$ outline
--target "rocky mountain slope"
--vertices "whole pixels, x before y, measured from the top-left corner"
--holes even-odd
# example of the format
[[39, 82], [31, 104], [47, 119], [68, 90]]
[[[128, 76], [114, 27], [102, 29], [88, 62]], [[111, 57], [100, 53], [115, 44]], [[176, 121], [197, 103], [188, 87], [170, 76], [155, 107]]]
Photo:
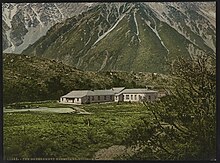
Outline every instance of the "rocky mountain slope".
[[78, 14], [88, 9], [91, 3], [2, 3], [2, 19], [3, 29], [2, 33], [3, 37], [3, 48], [4, 52], [8, 52], [19, 53], [26, 48], [28, 45], [33, 43], [46, 33], [51, 26], [68, 18]]
[[36, 42], [23, 51], [23, 54], [40, 56], [62, 61], [67, 64], [75, 66], [80, 69], [96, 71], [107, 70], [142, 71], [155, 72], [166, 72], [166, 64], [177, 57], [196, 57], [205, 53], [211, 55], [215, 55], [216, 39], [215, 12], [215, 2], [200, 3], [192, 2], [180, 2], [176, 3], [172, 2], [152, 2], [136, 3], [99, 3], [77, 16], [70, 18], [63, 22], [57, 24], [50, 28], [46, 35], [42, 37]]

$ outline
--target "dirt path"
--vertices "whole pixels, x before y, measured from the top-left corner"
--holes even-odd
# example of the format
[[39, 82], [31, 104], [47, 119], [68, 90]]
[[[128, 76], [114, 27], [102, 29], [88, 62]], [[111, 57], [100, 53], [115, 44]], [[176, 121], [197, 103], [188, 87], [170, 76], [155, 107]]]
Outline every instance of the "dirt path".
[[34, 111], [45, 112], [61, 113], [69, 113], [84, 114], [92, 114], [88, 112], [83, 109], [78, 108], [80, 107], [63, 108], [54, 108], [42, 107], [38, 107], [40, 108], [36, 108], [20, 109], [4, 109], [4, 113], [20, 112]]
[[75, 106], [74, 107], [70, 107], [75, 111], [76, 114], [92, 114], [92, 113], [85, 111], [85, 110]]
[[54, 108], [42, 107], [38, 107], [40, 108], [36, 108], [20, 109], [5, 109], [4, 111], [5, 113], [10, 112], [10, 113], [13, 112], [22, 112], [33, 111], [48, 112], [63, 113], [70, 113], [74, 112], [74, 110], [70, 108]]
[[133, 149], [130, 147], [126, 149], [126, 147], [122, 145], [115, 145], [111, 146], [112, 147], [102, 149], [96, 152], [94, 156], [94, 160], [112, 160], [116, 158], [116, 159], [120, 157], [121, 156], [128, 155], [126, 156], [130, 155], [130, 156], [134, 154], [137, 149]]

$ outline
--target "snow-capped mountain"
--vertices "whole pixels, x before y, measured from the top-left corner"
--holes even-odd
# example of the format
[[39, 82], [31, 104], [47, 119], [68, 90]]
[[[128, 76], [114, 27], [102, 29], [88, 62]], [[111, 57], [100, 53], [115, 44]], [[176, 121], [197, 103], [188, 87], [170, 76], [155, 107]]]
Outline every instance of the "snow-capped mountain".
[[216, 43], [215, 2], [142, 2], [137, 2], [133, 3], [95, 3], [79, 14], [54, 25], [47, 31], [46, 35], [42, 37], [21, 53], [28, 55], [33, 55], [50, 58], [62, 61], [67, 64], [72, 65], [80, 69], [96, 71], [109, 70], [141, 71], [158, 72], [162, 72], [166, 71], [166, 63], [178, 57], [186, 57], [191, 58], [196, 57], [205, 53], [211, 55], [215, 55]]
[[3, 48], [4, 52], [10, 52], [19, 53], [26, 48], [28, 45], [33, 43], [46, 33], [51, 26], [66, 19], [75, 15], [77, 15], [83, 11], [87, 10], [93, 3], [3, 3], [2, 8], [2, 14], [3, 34], [2, 32], [3, 38]]
[[[195, 2], [187, 2], [189, 3], [183, 2], [178, 2], [176, 3], [172, 2], [168, 3], [163, 2], [165, 3], [149, 3], [149, 5], [155, 12], [157, 16], [161, 21], [165, 21], [168, 24], [174, 28], [185, 37], [190, 40], [193, 41], [189, 36], [187, 32], [186, 31], [188, 30], [184, 30], [184, 25], [186, 28], [190, 28], [191, 31], [201, 37], [205, 43], [207, 45], [214, 51], [216, 51], [215, 43], [216, 37], [215, 39], [216, 21], [216, 12], [215, 3]], [[213, 31], [213, 35], [209, 33]]]

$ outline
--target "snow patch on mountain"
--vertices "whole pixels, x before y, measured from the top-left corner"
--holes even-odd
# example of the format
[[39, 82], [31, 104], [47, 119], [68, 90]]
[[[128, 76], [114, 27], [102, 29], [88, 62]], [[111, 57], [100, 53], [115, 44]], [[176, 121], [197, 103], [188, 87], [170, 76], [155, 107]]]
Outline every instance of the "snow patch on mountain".
[[[38, 39], [45, 34], [46, 30], [50, 27], [57, 23], [75, 15], [77, 15], [85, 11], [90, 7], [84, 3], [3, 3], [2, 8], [2, 19], [5, 23], [10, 29], [4, 29], [3, 32], [8, 31], [8, 34], [4, 33], [3, 35], [7, 36], [6, 41], [11, 42], [17, 40], [18, 44], [21, 43], [25, 45], [16, 45], [11, 43], [6, 45], [3, 50], [5, 52], [9, 52], [20, 53], [27, 45], [32, 43]], [[24, 26], [29, 32], [23, 35], [16, 32], [16, 28], [12, 29], [13, 24], [15, 26], [19, 23]], [[38, 31], [38, 35], [30, 32]], [[91, 2], [89, 6], [93, 5]], [[31, 29], [35, 27], [37, 29]], [[19, 19], [22, 17], [23, 19]], [[19, 37], [16, 36], [19, 35]]]
[[216, 53], [216, 46], [212, 40], [213, 35], [212, 37], [212, 35], [208, 35], [206, 39], [204, 39], [206, 45], [209, 47]]
[[11, 11], [11, 18], [13, 18], [16, 13], [17, 13], [18, 9], [17, 7], [19, 6], [15, 5]]
[[30, 6], [30, 7], [33, 11], [35, 14], [37, 19], [43, 28], [44, 25], [40, 19], [40, 17], [33, 7]]
[[14, 51], [15, 50], [15, 46], [12, 41], [10, 37], [10, 30], [8, 30], [7, 32], [6, 30], [6, 35], [9, 42], [11, 46], [8, 50], [9, 51], [5, 51], [9, 53]]
[[85, 3], [86, 6], [90, 7], [95, 3], [89, 2], [91, 3]]
[[139, 33], [138, 24], [137, 25], [136, 14], [137, 10], [135, 10], [134, 13], [134, 19], [136, 27], [136, 34], [138, 37]]
[[64, 19], [65, 17], [61, 10], [59, 8], [56, 4], [54, 4], [58, 10], [61, 15], [61, 18]]
[[119, 19], [109, 30], [99, 37], [93, 45], [94, 46], [101, 40], [106, 36], [113, 30], [115, 29], [115, 28], [122, 19], [124, 18], [125, 14], [123, 14]]
[[84, 47], [88, 45], [88, 44], [91, 40], [91, 36], [86, 43]]
[[149, 21], [144, 20], [145, 22], [151, 29], [156, 35], [160, 41], [162, 46], [166, 49], [168, 54], [169, 54], [169, 50], [165, 45], [160, 36], [157, 30], [157, 25], [155, 19], [148, 13], [150, 12], [146, 12], [144, 13], [148, 14], [149, 17], [153, 20], [154, 24], [154, 28], [152, 27], [151, 26], [151, 22]]
[[109, 54], [107, 50], [104, 52], [106, 52], [105, 57], [101, 66], [99, 70], [97, 71], [99, 71], [103, 70], [107, 63], [108, 57], [109, 59]]

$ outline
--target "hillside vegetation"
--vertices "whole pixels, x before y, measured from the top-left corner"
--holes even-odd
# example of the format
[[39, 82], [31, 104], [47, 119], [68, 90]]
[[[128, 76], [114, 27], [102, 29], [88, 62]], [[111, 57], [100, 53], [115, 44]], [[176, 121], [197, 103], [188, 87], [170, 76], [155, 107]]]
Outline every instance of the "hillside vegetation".
[[131, 157], [133, 160], [137, 159], [152, 160], [160, 158], [162, 160], [212, 160], [216, 159], [216, 137], [216, 69], [215, 62], [216, 60], [207, 56], [204, 56], [193, 61], [180, 59], [173, 64], [173, 75], [175, 78], [175, 82], [171, 85], [175, 86], [170, 90], [171, 94], [152, 104], [146, 103], [146, 107], [149, 112], [151, 112], [152, 120], [150, 123], [146, 117], [139, 123], [133, 126], [132, 130], [127, 138], [125, 142], [128, 146], [133, 145], [135, 146], [142, 145], [141, 149], [136, 155]]
[[163, 76], [157, 75], [156, 76], [149, 73], [118, 72], [110, 71], [104, 71], [96, 73], [94, 72], [82, 71], [67, 65], [55, 60], [51, 60], [37, 57], [32, 57], [24, 55], [8, 54], [3, 54], [3, 100], [4, 104], [16, 102], [27, 101], [50, 100], [58, 100], [60, 96], [61, 96], [75, 89], [108, 89], [113, 87], [122, 86], [129, 88], [138, 87], [145, 87], [146, 85], [158, 83], [158, 81], [164, 82], [168, 81]]

